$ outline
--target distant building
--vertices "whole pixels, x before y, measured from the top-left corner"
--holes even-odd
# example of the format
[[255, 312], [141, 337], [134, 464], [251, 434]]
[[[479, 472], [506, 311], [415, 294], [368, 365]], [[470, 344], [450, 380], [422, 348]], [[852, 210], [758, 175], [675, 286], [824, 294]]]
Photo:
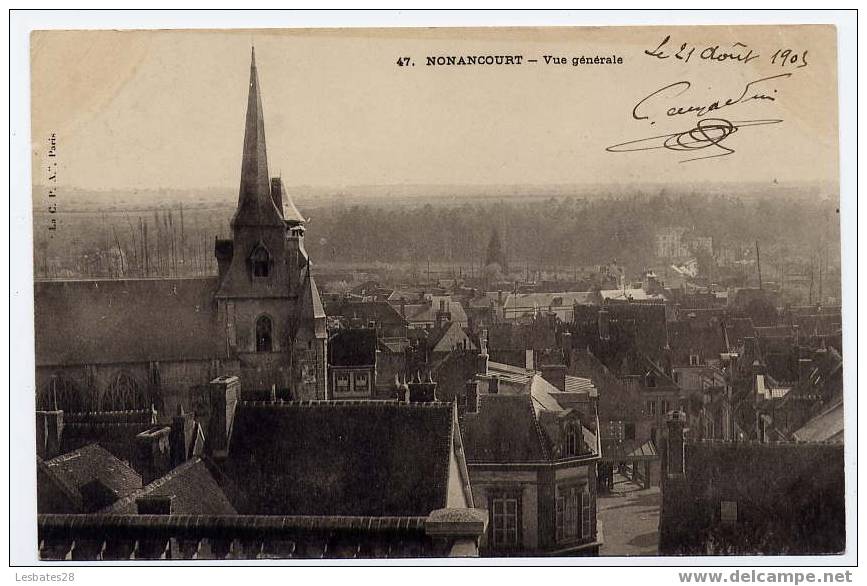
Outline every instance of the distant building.
[[658, 258], [669, 259], [681, 259], [693, 256], [700, 251], [713, 254], [713, 241], [711, 237], [698, 235], [686, 228], [680, 227], [669, 227], [657, 232], [655, 239], [655, 253]]
[[505, 321], [522, 321], [544, 313], [555, 314], [562, 322], [572, 322], [575, 305], [598, 305], [602, 299], [598, 292], [586, 291], [579, 292], [537, 293], [510, 293], [505, 296], [502, 305], [502, 316]]

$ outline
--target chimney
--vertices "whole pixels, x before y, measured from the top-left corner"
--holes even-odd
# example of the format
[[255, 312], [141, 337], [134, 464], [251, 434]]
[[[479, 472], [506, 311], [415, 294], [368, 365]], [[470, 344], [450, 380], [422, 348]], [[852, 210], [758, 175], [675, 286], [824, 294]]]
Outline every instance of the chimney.
[[36, 411], [36, 426], [37, 454], [44, 460], [50, 459], [60, 454], [61, 443], [63, 428], [63, 411], [59, 410], [51, 411]]
[[541, 369], [542, 377], [551, 384], [561, 391], [565, 391], [566, 366], [563, 364], [542, 364]]
[[477, 358], [478, 359], [476, 370], [478, 374], [486, 375], [488, 371], [488, 363], [489, 359], [487, 343], [488, 343], [488, 329], [483, 329], [479, 338], [480, 346], [480, 352]]
[[426, 380], [423, 380], [419, 372], [417, 373], [416, 380], [408, 383], [409, 389], [409, 402], [434, 402], [436, 399], [435, 390], [436, 392], [437, 383], [433, 381], [429, 372]]
[[172, 514], [172, 507], [173, 495], [148, 495], [136, 498], [137, 514], [144, 515], [150, 514], [163, 515], [168, 515]]
[[237, 376], [221, 376], [213, 380], [205, 387], [206, 399], [209, 409], [206, 437], [206, 450], [209, 454], [224, 455], [228, 447], [231, 434], [235, 410], [240, 394], [240, 383]]
[[192, 453], [192, 447], [195, 440], [195, 421], [191, 415], [184, 412], [183, 407], [179, 405], [177, 413], [172, 419], [170, 431], [170, 454], [172, 467], [176, 467], [189, 459]]
[[444, 324], [451, 321], [451, 314], [446, 300], [442, 299], [439, 302], [439, 308], [436, 314], [435, 321], [437, 329], [444, 326]]
[[684, 448], [685, 440], [685, 414], [681, 411], [673, 411], [666, 415], [666, 434], [665, 459], [663, 463], [668, 477], [677, 476], [683, 476], [685, 472], [685, 452]]
[[480, 385], [476, 379], [472, 379], [465, 382], [465, 413], [478, 413], [479, 411], [480, 396], [478, 386]]
[[813, 363], [812, 359], [808, 358], [800, 358], [798, 361], [798, 382], [803, 383], [808, 380], [811, 373], [813, 369]]
[[572, 352], [572, 336], [570, 332], [563, 332], [561, 336], [561, 344], [564, 356], [568, 358]]
[[604, 308], [599, 310], [598, 315], [598, 334], [600, 340], [610, 340], [610, 315], [608, 311]]
[[170, 440], [171, 428], [156, 426], [142, 432], [135, 436], [136, 456], [136, 463], [134, 467], [140, 474], [145, 485], [162, 476], [171, 469]]

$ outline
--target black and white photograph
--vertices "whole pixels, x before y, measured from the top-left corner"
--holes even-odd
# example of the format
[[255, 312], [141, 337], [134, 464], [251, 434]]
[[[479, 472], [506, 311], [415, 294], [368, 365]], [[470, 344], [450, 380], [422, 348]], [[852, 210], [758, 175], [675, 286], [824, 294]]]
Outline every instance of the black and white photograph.
[[84, 28], [54, 26], [29, 33], [29, 190], [13, 194], [28, 214], [18, 253], [33, 272], [20, 287], [31, 308], [19, 321], [33, 331], [17, 392], [29, 410], [17, 417], [35, 510], [30, 550], [35, 564], [314, 563], [474, 563], [653, 564], [806, 557], [814, 565], [843, 565], [855, 544], [855, 386], [843, 368], [855, 370], [854, 264], [843, 253], [841, 187], [838, 29], [833, 23], [678, 26], [667, 26]]

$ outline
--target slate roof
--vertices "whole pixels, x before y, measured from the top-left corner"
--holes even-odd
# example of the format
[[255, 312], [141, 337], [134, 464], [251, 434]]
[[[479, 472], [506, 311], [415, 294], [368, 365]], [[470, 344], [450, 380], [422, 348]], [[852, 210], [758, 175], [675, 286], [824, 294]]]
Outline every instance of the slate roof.
[[755, 337], [756, 333], [752, 318], [728, 318], [726, 321], [726, 331], [730, 346], [734, 347], [743, 344], [744, 338]]
[[580, 292], [526, 293], [509, 293], [503, 304], [503, 308], [506, 318], [514, 318], [524, 315], [532, 315], [537, 311], [554, 311], [563, 319], [571, 317], [574, 304], [589, 305], [598, 304], [602, 297], [591, 291], [584, 291]]
[[[738, 554], [774, 554], [841, 553], [845, 548], [844, 446], [830, 443], [780, 443], [701, 441], [686, 443], [684, 447], [685, 472], [683, 481], [664, 485], [660, 520], [660, 552], [667, 554], [692, 555], [715, 553]], [[729, 526], [720, 522], [718, 514], [710, 515], [709, 510], [719, 511], [721, 501], [737, 502], [737, 523]]]
[[376, 361], [377, 341], [376, 329], [367, 328], [340, 330], [329, 340], [328, 348], [330, 357], [329, 361], [330, 365], [339, 367], [362, 366], [374, 365]]
[[136, 499], [143, 497], [168, 496], [172, 497], [171, 507], [172, 515], [235, 515], [236, 511], [204, 461], [200, 458], [196, 457], [180, 465], [141, 489], [134, 492], [101, 511], [101, 513], [122, 514], [137, 514]]
[[462, 436], [468, 464], [481, 463], [535, 463], [548, 461], [550, 457], [545, 440], [536, 418], [533, 399], [529, 394], [525, 395], [484, 394], [479, 397], [480, 401], [478, 413], [466, 413], [461, 422]]
[[714, 359], [719, 359], [721, 354], [727, 351], [721, 323], [715, 319], [696, 318], [668, 323], [669, 343], [672, 350], [674, 365], [689, 364], [689, 355], [694, 354], [699, 355], [703, 360]]
[[407, 322], [416, 323], [436, 322], [436, 317], [440, 307], [440, 300], [446, 301], [446, 311], [451, 314], [451, 321], [466, 325], [468, 317], [461, 303], [446, 296], [432, 296], [430, 300], [420, 304], [416, 304], [412, 305], [408, 304], [404, 306], [406, 313]]
[[575, 393], [586, 394], [590, 397], [598, 397], [598, 391], [590, 378], [566, 375], [565, 380], [565, 387], [564, 391], [567, 393]]
[[327, 312], [329, 316], [341, 316], [349, 319], [355, 317], [362, 319], [366, 323], [369, 321], [374, 321], [382, 325], [405, 326], [407, 322], [400, 314], [396, 308], [387, 302], [381, 301], [374, 301], [372, 302], [346, 302], [329, 306]]
[[243, 514], [410, 516], [427, 514], [446, 505], [452, 440], [455, 427], [453, 405], [440, 403], [406, 404], [382, 401], [315, 401], [280, 403], [241, 403], [238, 407], [224, 472], [244, 492], [235, 507]]
[[220, 327], [213, 298], [218, 284], [217, 277], [209, 278], [40, 281], [35, 282], [35, 337], [37, 366], [185, 360], [225, 358], [227, 354], [224, 329]]
[[625, 289], [621, 289], [601, 290], [599, 293], [603, 300], [647, 300], [651, 299], [656, 300], [663, 300], [664, 296], [657, 294], [649, 294], [645, 289], [637, 288], [629, 288]]
[[107, 450], [96, 444], [89, 444], [78, 449], [58, 456], [44, 462], [46, 468], [53, 476], [58, 477], [65, 488], [73, 490], [77, 500], [82, 498], [82, 487], [96, 480], [112, 492], [115, 498], [122, 498], [142, 487], [142, 479], [140, 475], [124, 462], [120, 460]]
[[801, 441], [826, 442], [843, 443], [844, 435], [844, 414], [843, 403], [842, 398], [831, 406], [804, 424], [800, 429], [796, 430], [793, 434], [794, 439]]
[[464, 342], [468, 343], [468, 349], [477, 349], [476, 345], [469, 338], [459, 323], [455, 321], [451, 321], [440, 327], [436, 328], [429, 332], [428, 343], [431, 352], [449, 352], [453, 350], [455, 346]]

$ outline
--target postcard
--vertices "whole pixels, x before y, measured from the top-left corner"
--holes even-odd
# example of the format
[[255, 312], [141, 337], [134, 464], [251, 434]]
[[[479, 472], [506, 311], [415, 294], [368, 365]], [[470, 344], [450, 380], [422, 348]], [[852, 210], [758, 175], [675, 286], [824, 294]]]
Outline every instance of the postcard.
[[843, 260], [841, 248], [837, 30], [833, 25], [726, 26], [37, 30], [30, 36], [33, 289], [35, 360], [32, 420], [36, 433], [37, 558], [51, 561], [336, 560], [611, 557], [613, 564], [677, 556], [840, 556], [854, 535], [847, 523], [844, 404], [843, 359]]

